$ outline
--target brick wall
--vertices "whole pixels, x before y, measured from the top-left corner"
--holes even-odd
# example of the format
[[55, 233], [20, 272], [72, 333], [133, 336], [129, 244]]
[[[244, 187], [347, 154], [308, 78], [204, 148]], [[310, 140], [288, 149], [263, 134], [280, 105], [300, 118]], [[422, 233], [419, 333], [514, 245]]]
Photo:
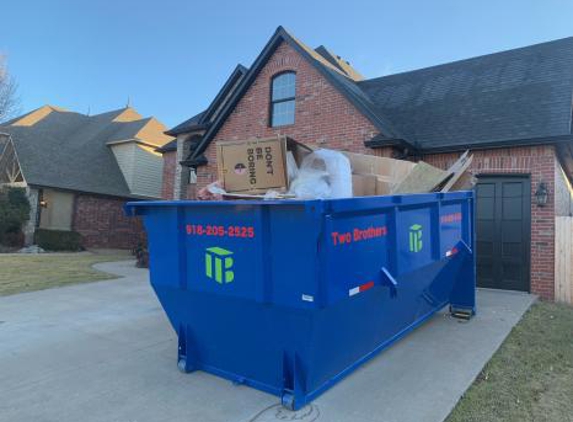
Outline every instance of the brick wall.
[[[531, 175], [531, 195], [532, 199], [531, 210], [531, 291], [548, 300], [554, 300], [554, 249], [555, 227], [555, 168], [557, 161], [554, 146], [536, 146], [534, 147], [526, 147], [477, 151], [471, 152], [474, 156], [471, 169], [474, 174], [518, 174]], [[429, 163], [438, 167], [447, 168], [460, 156], [456, 154], [449, 154], [431, 155], [423, 158]], [[538, 207], [534, 201], [534, 194], [540, 181], [546, 182], [549, 193], [548, 204], [544, 207]]]
[[[266, 137], [278, 134], [285, 134], [300, 142], [311, 145], [358, 152], [367, 152], [363, 142], [378, 133], [377, 129], [350, 103], [309, 63], [287, 44], [283, 43], [277, 49], [257, 78], [237, 105], [215, 137], [215, 141], [248, 139], [254, 137]], [[296, 101], [295, 124], [278, 128], [269, 128], [269, 104], [271, 79], [274, 75], [287, 70], [296, 71]], [[198, 169], [198, 187], [203, 187], [217, 178], [216, 152], [213, 142], [206, 152], [209, 164]]]
[[163, 168], [162, 191], [161, 195], [163, 199], [174, 199], [174, 190], [175, 174], [177, 166], [176, 156], [178, 152], [174, 151], [170, 151], [163, 154]]
[[125, 199], [84, 194], [77, 194], [75, 201], [72, 228], [81, 234], [84, 247], [93, 248], [110, 248], [131, 249], [145, 239], [143, 228], [140, 218], [136, 217], [128, 217], [124, 215], [123, 206], [129, 200]]

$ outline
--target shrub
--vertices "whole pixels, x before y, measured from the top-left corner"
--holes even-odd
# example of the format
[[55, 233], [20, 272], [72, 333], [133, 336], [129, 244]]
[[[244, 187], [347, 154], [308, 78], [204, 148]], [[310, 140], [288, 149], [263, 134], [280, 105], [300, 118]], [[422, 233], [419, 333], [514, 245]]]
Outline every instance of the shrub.
[[140, 242], [133, 252], [136, 257], [136, 267], [141, 268], [149, 268], [149, 254], [146, 243]]
[[21, 233], [23, 225], [28, 221], [30, 213], [30, 205], [24, 188], [8, 188], [0, 190], [0, 243], [5, 244], [8, 242], [12, 243], [21, 238]]
[[38, 245], [44, 249], [50, 251], [78, 251], [82, 250], [81, 235], [74, 231], [51, 230], [45, 229], [37, 229], [35, 233], [35, 240]]

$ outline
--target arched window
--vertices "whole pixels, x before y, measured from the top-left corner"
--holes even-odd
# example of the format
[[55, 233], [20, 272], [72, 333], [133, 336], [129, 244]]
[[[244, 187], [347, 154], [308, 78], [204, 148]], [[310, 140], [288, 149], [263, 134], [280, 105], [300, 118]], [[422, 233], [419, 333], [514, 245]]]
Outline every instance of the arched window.
[[271, 85], [270, 127], [275, 127], [294, 124], [295, 119], [295, 103], [296, 81], [296, 76], [295, 72], [284, 72], [273, 77]]

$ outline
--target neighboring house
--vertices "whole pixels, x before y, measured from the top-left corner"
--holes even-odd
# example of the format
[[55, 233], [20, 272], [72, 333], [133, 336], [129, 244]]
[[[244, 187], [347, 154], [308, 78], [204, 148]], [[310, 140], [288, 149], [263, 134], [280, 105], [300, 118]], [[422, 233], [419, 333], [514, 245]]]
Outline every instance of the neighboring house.
[[[554, 298], [555, 216], [571, 215], [571, 180], [573, 173], [572, 101], [573, 97], [573, 37], [380, 78], [363, 79], [347, 62], [322, 47], [313, 50], [279, 27], [250, 68], [238, 67], [207, 110], [167, 132], [178, 139], [161, 150], [164, 157], [164, 198], [192, 198], [195, 189], [217, 179], [215, 142], [285, 134], [308, 145], [416, 160], [421, 159], [445, 169], [464, 151], [470, 148], [474, 157], [471, 171], [478, 176], [477, 194], [477, 230], [478, 284], [487, 287], [530, 291], [550, 300]], [[543, 205], [544, 191], [548, 194]]]
[[21, 186], [27, 188], [32, 210], [30, 221], [25, 229], [26, 243], [32, 243], [35, 228], [80, 232], [84, 247], [133, 248], [142, 239], [143, 231], [138, 220], [125, 217], [122, 208], [125, 201], [137, 199], [155, 199], [161, 197], [163, 159], [156, 149], [173, 139], [163, 133], [166, 127], [154, 118], [143, 118], [131, 107], [90, 116], [47, 105], [22, 116], [0, 125], [0, 185]]

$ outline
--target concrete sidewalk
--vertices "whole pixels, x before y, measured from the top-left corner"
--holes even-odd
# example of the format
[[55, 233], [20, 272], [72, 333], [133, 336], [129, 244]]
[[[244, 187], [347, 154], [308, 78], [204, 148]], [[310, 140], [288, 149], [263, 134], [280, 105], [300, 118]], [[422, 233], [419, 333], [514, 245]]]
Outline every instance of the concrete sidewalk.
[[322, 422], [441, 422], [446, 416], [535, 298], [526, 294], [483, 290], [478, 292], [478, 315], [471, 322], [461, 322], [441, 313], [407, 337], [365, 365], [321, 396], [310, 406], [298, 412], [289, 412], [278, 406], [278, 398], [201, 372], [182, 374], [176, 368], [176, 339], [147, 281], [147, 272], [133, 267], [133, 262], [97, 264], [100, 269], [125, 276], [119, 280], [92, 283], [29, 293], [0, 298], [0, 421], [19, 422], [116, 422], [269, 422], [273, 421]]

